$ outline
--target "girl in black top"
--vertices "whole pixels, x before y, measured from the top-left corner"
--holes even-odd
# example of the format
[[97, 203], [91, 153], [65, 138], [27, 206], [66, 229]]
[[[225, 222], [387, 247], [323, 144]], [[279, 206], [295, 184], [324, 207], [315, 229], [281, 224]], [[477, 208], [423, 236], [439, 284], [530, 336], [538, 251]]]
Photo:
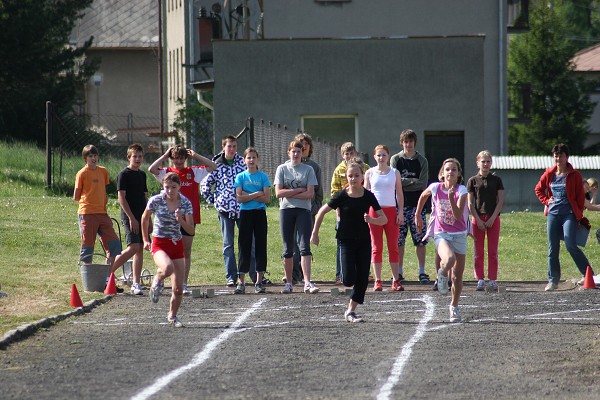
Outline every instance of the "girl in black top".
[[[355, 311], [358, 304], [363, 304], [369, 276], [371, 252], [370, 230], [368, 224], [383, 225], [387, 223], [387, 219], [374, 195], [369, 191], [363, 188], [364, 175], [361, 167], [362, 161], [356, 159], [349, 162], [346, 173], [348, 184], [346, 188], [336, 193], [326, 205], [322, 206], [317, 214], [310, 242], [319, 245], [319, 230], [325, 214], [334, 209], [339, 209], [340, 220], [336, 235], [342, 271], [342, 281], [345, 286], [353, 286], [352, 296], [345, 314], [345, 319], [349, 322], [360, 322], [364, 320], [357, 316]], [[376, 219], [368, 215], [370, 206], [376, 213]]]

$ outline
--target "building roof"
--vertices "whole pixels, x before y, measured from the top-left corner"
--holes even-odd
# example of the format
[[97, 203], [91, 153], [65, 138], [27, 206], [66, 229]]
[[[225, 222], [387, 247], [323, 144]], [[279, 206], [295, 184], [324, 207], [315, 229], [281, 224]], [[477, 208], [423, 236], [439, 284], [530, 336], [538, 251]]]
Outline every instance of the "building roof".
[[[549, 156], [493, 156], [493, 162], [492, 169], [496, 170], [519, 169], [526, 169], [530, 170], [534, 169], [539, 170], [543, 170], [554, 165], [553, 157]], [[570, 156], [569, 161], [575, 169], [584, 170], [600, 170], [600, 156]]]
[[591, 47], [582, 50], [575, 54], [571, 61], [572, 61], [575, 67], [575, 71], [582, 72], [591, 71], [593, 72], [600, 71], [600, 43]]
[[71, 35], [71, 44], [81, 46], [92, 36], [94, 37], [92, 48], [158, 48], [158, 3], [154, 0], [94, 0], [92, 6], [85, 11], [85, 15], [78, 21]]

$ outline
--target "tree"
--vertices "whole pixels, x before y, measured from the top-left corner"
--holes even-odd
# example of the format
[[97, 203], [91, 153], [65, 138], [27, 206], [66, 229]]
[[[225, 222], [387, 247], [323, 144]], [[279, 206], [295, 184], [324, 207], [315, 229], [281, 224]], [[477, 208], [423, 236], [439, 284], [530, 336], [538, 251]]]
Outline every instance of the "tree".
[[[178, 131], [179, 137], [185, 138], [187, 146], [204, 155], [211, 155], [213, 150], [212, 135], [212, 111], [199, 103], [195, 96], [189, 94], [185, 101], [179, 97], [177, 100], [178, 109], [172, 126]], [[203, 94], [207, 102], [212, 103], [212, 93]]]
[[72, 111], [76, 98], [82, 91], [85, 83], [98, 68], [99, 60], [85, 60], [84, 56], [91, 43], [92, 38], [81, 48], [72, 48], [69, 44], [69, 37], [77, 19], [81, 16], [82, 11], [92, 4], [93, 0], [0, 0], [0, 81], [0, 138], [15, 138], [43, 143], [45, 139], [45, 101], [52, 101], [56, 106], [58, 115], [65, 115]]
[[547, 154], [553, 145], [560, 142], [568, 144], [573, 154], [581, 154], [585, 152], [585, 142], [589, 133], [587, 123], [593, 111], [594, 106], [589, 97], [589, 93], [595, 83], [585, 81], [574, 74], [570, 60], [575, 53], [575, 48], [568, 39], [568, 31], [563, 17], [552, 8], [540, 3], [530, 12], [530, 31], [516, 37], [510, 44], [508, 70], [509, 80], [508, 84], [510, 104], [518, 106], [521, 102], [520, 89], [523, 83], [531, 84], [531, 95], [530, 122], [511, 125], [509, 132], [509, 154]]

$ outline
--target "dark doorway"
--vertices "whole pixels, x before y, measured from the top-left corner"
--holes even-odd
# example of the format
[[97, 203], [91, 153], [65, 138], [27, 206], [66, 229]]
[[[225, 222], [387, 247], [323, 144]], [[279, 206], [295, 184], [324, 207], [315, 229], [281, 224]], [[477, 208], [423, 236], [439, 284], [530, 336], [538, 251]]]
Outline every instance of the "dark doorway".
[[464, 131], [425, 131], [425, 156], [428, 160], [429, 168], [429, 183], [438, 181], [438, 174], [444, 160], [452, 157], [458, 159], [464, 171]]

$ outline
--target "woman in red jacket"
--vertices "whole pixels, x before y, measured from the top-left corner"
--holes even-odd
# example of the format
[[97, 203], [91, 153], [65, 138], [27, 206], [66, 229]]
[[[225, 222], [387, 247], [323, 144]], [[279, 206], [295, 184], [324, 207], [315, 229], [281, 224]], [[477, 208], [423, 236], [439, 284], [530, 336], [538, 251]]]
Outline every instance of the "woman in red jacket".
[[552, 149], [553, 158], [555, 162], [555, 166], [547, 169], [541, 177], [535, 188], [535, 192], [540, 201], [545, 205], [545, 215], [547, 215], [548, 261], [548, 283], [544, 290], [551, 291], [556, 289], [561, 275], [559, 256], [560, 246], [560, 240], [564, 239], [565, 245], [581, 274], [585, 276], [586, 268], [590, 265], [588, 259], [576, 243], [577, 230], [580, 223], [585, 226], [589, 226], [589, 221], [583, 217], [584, 204], [585, 198], [581, 174], [568, 162], [569, 150], [566, 144], [557, 144]]

